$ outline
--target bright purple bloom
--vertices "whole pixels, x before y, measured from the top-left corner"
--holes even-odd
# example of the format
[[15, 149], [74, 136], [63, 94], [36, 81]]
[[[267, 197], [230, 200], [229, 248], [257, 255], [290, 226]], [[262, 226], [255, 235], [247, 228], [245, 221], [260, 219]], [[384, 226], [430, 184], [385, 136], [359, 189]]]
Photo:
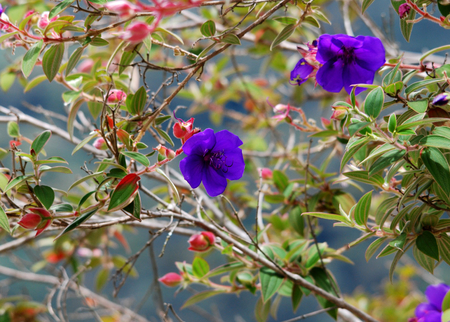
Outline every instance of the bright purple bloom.
[[183, 146], [183, 151], [187, 156], [180, 163], [180, 169], [185, 179], [192, 188], [197, 188], [202, 181], [209, 196], [216, 196], [223, 193], [227, 185], [227, 179], [236, 180], [242, 177], [245, 167], [242, 151], [239, 146], [243, 144], [239, 137], [226, 130], [215, 133], [212, 129], [207, 129], [202, 132], [196, 134], [187, 140]]
[[404, 3], [400, 5], [399, 8], [398, 12], [401, 19], [403, 19], [407, 17], [411, 9], [411, 7], [408, 3]]
[[0, 5], [0, 16], [2, 14], [4, 10], [3, 9], [1, 3]]
[[[372, 84], [376, 72], [385, 62], [385, 50], [381, 41], [377, 37], [363, 36], [353, 37], [342, 34], [332, 35], [325, 34], [319, 37], [318, 44], [318, 49], [316, 59], [324, 65], [319, 68], [316, 77], [317, 82], [327, 91], [332, 92], [340, 92], [343, 86], [349, 95], [352, 89], [351, 85], [358, 84]], [[365, 89], [361, 88], [356, 88], [356, 95]]]
[[428, 286], [425, 292], [426, 297], [428, 301], [427, 303], [422, 303], [417, 306], [415, 313], [418, 322], [441, 322], [442, 312], [442, 302], [448, 291], [450, 291], [450, 286], [443, 284], [436, 285], [432, 285]]
[[432, 104], [438, 106], [444, 106], [448, 104], [449, 102], [449, 97], [450, 95], [447, 93], [443, 93], [436, 95], [433, 99]]
[[314, 68], [303, 58], [299, 60], [299, 61], [291, 72], [290, 78], [292, 82], [296, 83], [296, 84], [300, 85], [306, 81], [310, 76], [313, 72]]

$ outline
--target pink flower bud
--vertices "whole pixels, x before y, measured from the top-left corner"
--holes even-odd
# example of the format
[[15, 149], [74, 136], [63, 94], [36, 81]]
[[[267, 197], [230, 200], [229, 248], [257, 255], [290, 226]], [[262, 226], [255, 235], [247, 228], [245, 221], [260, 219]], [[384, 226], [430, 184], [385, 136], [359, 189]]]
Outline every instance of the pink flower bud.
[[105, 9], [106, 8], [110, 11], [118, 13], [121, 19], [125, 19], [130, 17], [134, 15], [137, 10], [141, 9], [135, 5], [130, 3], [130, 2], [122, 0], [118, 0], [116, 1], [109, 2], [104, 5]]
[[37, 214], [31, 213], [27, 213], [22, 217], [18, 223], [21, 227], [28, 229], [32, 229], [36, 228], [41, 221], [41, 217]]
[[191, 246], [187, 249], [189, 250], [199, 252], [204, 252], [210, 249], [210, 247], [214, 245], [215, 241], [215, 236], [213, 233], [204, 231], [199, 234], [193, 235], [189, 238], [188, 242]]
[[171, 160], [171, 159], [175, 158], [176, 154], [175, 151], [172, 150], [165, 147], [160, 144], [155, 148], [153, 148], [153, 150], [158, 151], [160, 155], [161, 155]]
[[109, 95], [107, 99], [107, 103], [112, 104], [120, 103], [124, 103], [126, 99], [127, 96], [126, 93], [121, 90], [115, 89], [114, 89], [109, 92]]
[[272, 178], [273, 174], [272, 170], [271, 170], [268, 168], [260, 168], [262, 178], [265, 180], [273, 179]]
[[56, 21], [59, 17], [59, 15], [49, 20], [49, 11], [46, 11], [42, 13], [39, 19], [37, 24], [39, 28], [44, 29], [47, 27], [50, 22]]
[[170, 287], [174, 287], [178, 285], [183, 281], [183, 277], [180, 275], [176, 273], [171, 272], [158, 279], [160, 282], [166, 286]]
[[89, 73], [91, 70], [94, 64], [94, 61], [91, 59], [86, 59], [82, 61], [78, 67], [78, 71], [81, 73]]
[[149, 25], [143, 22], [137, 21], [135, 22], [130, 24], [122, 35], [121, 38], [132, 43], [139, 43], [143, 41], [150, 33], [152, 29]]
[[52, 216], [50, 212], [45, 209], [41, 208], [29, 208], [30, 213], [25, 214], [18, 223], [21, 226], [27, 229], [32, 229], [36, 230], [35, 238], [42, 233], [45, 229], [49, 227], [52, 221]]
[[321, 117], [321, 122], [323, 127], [326, 128], [330, 128], [331, 122], [330, 120], [323, 117]]
[[108, 147], [104, 139], [104, 138], [100, 137], [102, 138], [98, 138], [94, 141], [93, 146], [98, 149], [101, 150], [107, 150], [108, 148]]
[[180, 139], [184, 138], [187, 133], [191, 131], [192, 131], [194, 120], [194, 118], [192, 118], [187, 121], [184, 121], [180, 119], [178, 119], [178, 122], [174, 124], [173, 131], [173, 133], [175, 137]]
[[404, 3], [400, 5], [398, 11], [400, 18], [403, 19], [407, 17], [408, 16], [411, 9], [411, 7], [408, 3]]
[[348, 110], [346, 107], [342, 106], [332, 106], [333, 110], [334, 109], [333, 113], [331, 117], [331, 119], [336, 120], [342, 120], [346, 115]]

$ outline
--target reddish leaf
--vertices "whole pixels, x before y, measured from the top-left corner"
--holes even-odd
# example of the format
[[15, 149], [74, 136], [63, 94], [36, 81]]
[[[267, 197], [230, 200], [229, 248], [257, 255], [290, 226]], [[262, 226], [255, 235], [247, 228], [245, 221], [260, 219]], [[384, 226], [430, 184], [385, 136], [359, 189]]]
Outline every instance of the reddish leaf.
[[132, 173], [125, 176], [119, 183], [114, 190], [111, 196], [110, 203], [108, 207], [108, 211], [114, 211], [123, 208], [132, 202], [135, 196], [138, 191], [138, 185], [137, 183], [140, 179], [140, 177], [134, 173]]

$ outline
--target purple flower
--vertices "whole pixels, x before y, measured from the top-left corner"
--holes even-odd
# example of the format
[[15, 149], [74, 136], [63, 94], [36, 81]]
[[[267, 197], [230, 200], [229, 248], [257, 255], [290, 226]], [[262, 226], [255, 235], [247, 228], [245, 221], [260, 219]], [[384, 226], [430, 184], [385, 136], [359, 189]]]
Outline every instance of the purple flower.
[[[358, 84], [372, 84], [376, 72], [385, 62], [385, 51], [382, 43], [377, 37], [363, 36], [353, 37], [342, 34], [332, 35], [325, 34], [319, 37], [317, 54], [315, 59], [324, 65], [319, 68], [316, 77], [317, 82], [327, 91], [332, 92], [340, 92], [343, 86], [349, 95], [352, 89], [351, 85]], [[365, 89], [361, 88], [356, 88], [356, 95]]]
[[407, 17], [411, 9], [410, 5], [408, 3], [404, 3], [399, 6], [398, 13], [401, 19], [403, 19]]
[[202, 132], [196, 134], [187, 140], [183, 146], [183, 150], [187, 157], [180, 161], [180, 169], [185, 179], [192, 188], [197, 188], [202, 181], [209, 196], [216, 196], [223, 193], [227, 185], [227, 179], [236, 180], [242, 177], [245, 167], [242, 151], [239, 146], [243, 144], [239, 137], [226, 130], [215, 133], [212, 129], [207, 129]]
[[4, 10], [3, 9], [1, 3], [0, 5], [0, 16], [2, 14]]
[[436, 95], [433, 99], [432, 104], [438, 106], [444, 106], [448, 104], [449, 102], [449, 94], [447, 93], [443, 93]]
[[419, 304], [416, 309], [415, 313], [418, 322], [441, 322], [442, 312], [442, 302], [448, 291], [450, 291], [450, 286], [443, 284], [439, 284], [437, 285], [432, 285], [428, 286], [425, 292], [426, 297], [429, 302]]
[[290, 78], [292, 82], [296, 83], [296, 84], [300, 85], [306, 81], [314, 71], [314, 67], [307, 63], [307, 61], [303, 58], [299, 60], [299, 61], [291, 72]]

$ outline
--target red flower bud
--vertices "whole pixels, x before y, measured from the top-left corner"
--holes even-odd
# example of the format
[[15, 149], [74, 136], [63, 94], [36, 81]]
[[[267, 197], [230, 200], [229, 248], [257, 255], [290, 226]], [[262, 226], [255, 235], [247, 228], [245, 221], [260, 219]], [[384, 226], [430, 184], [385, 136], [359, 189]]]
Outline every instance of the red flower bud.
[[191, 246], [187, 249], [189, 250], [199, 252], [204, 252], [208, 250], [215, 242], [215, 236], [213, 233], [204, 231], [199, 234], [193, 235], [189, 238], [188, 242]]
[[52, 221], [51, 217], [51, 213], [45, 209], [41, 208], [29, 208], [30, 213], [25, 214], [18, 223], [21, 227], [28, 229], [33, 229], [37, 231], [35, 237], [41, 234], [44, 230], [50, 226]]
[[101, 137], [101, 138], [96, 139], [93, 144], [93, 145], [96, 149], [103, 150], [107, 150], [108, 148], [108, 147], [104, 139], [104, 138]]
[[178, 122], [174, 124], [173, 131], [175, 137], [181, 139], [185, 137], [187, 133], [191, 132], [193, 128], [194, 118], [189, 119], [191, 120], [185, 121], [178, 119]]
[[176, 273], [171, 272], [158, 279], [160, 282], [169, 287], [174, 287], [178, 285], [183, 281], [183, 277], [180, 275]]
[[171, 159], [175, 158], [176, 154], [175, 151], [172, 150], [165, 147], [160, 144], [155, 148], [153, 148], [153, 150], [158, 151], [160, 155], [161, 155], [171, 160]]
[[342, 120], [346, 115], [348, 110], [346, 107], [342, 106], [332, 106], [333, 110], [334, 109], [333, 113], [331, 117], [331, 119], [336, 120]]
[[36, 228], [41, 221], [41, 217], [37, 214], [31, 213], [27, 213], [22, 217], [18, 223], [18, 225], [22, 226], [24, 228], [28, 229], [32, 229]]
[[127, 96], [126, 93], [121, 90], [115, 89], [114, 89], [109, 92], [109, 95], [107, 99], [107, 103], [110, 104], [114, 104], [119, 103], [123, 104], [125, 101]]
[[260, 168], [262, 178], [266, 180], [272, 179], [273, 174], [272, 170], [271, 170], [267, 168]]

